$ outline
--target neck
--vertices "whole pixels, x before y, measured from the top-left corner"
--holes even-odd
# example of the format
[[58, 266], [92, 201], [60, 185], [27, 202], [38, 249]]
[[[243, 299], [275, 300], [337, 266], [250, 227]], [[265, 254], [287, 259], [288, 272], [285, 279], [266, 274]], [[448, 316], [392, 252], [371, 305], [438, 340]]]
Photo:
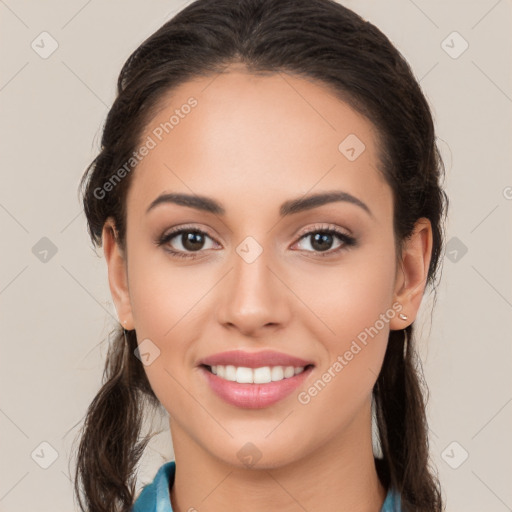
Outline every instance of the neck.
[[364, 411], [365, 427], [361, 429], [361, 421], [355, 421], [339, 436], [327, 441], [307, 457], [273, 467], [258, 468], [257, 465], [251, 468], [226, 463], [205, 450], [192, 439], [171, 418], [170, 423], [173, 442], [175, 449], [176, 471], [174, 484], [171, 490], [171, 501], [174, 512], [185, 512], [196, 509], [205, 512], [233, 512], [241, 510], [245, 512], [255, 512], [268, 509], [270, 503], [273, 509], [288, 512], [303, 510], [329, 510], [357, 512], [378, 512], [384, 502], [386, 491], [379, 479], [376, 470], [371, 439], [371, 413]]

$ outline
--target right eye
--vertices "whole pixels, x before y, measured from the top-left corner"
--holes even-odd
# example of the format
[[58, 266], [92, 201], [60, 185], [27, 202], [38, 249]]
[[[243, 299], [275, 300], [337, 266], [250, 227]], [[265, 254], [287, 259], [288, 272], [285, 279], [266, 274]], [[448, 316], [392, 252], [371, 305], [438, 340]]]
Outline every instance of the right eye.
[[[205, 239], [213, 239], [204, 231], [196, 228], [188, 227], [180, 227], [162, 235], [157, 242], [157, 246], [165, 246], [164, 249], [174, 256], [181, 258], [192, 258], [197, 257], [192, 253], [200, 252], [204, 249]], [[170, 248], [169, 246], [175, 238], [177, 241], [177, 249]], [[207, 249], [213, 247], [205, 247]]]

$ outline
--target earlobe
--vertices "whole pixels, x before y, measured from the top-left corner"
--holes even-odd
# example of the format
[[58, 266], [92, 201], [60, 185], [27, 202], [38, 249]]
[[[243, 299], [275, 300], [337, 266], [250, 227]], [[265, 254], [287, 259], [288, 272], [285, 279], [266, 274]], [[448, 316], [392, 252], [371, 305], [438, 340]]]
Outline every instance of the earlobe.
[[110, 216], [105, 222], [102, 233], [102, 243], [105, 259], [107, 264], [109, 285], [112, 297], [118, 316], [120, 322], [125, 329], [130, 330], [134, 328], [130, 301], [128, 287], [126, 260], [117, 241], [117, 232], [114, 220]]
[[[399, 314], [390, 323], [390, 328], [393, 330], [403, 329], [409, 325], [415, 320], [424, 293], [431, 258], [432, 244], [432, 229], [430, 221], [426, 218], [421, 218], [416, 223], [412, 234], [406, 241], [403, 249], [395, 283], [395, 300], [401, 304], [402, 308]], [[405, 314], [406, 319], [402, 318]]]

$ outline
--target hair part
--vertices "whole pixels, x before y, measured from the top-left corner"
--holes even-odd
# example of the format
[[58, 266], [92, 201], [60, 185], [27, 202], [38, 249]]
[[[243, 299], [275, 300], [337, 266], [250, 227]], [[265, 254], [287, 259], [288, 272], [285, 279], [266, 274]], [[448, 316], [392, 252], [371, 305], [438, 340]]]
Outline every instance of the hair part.
[[[323, 84], [376, 126], [382, 175], [393, 192], [393, 218], [397, 263], [401, 262], [401, 250], [419, 218], [428, 218], [432, 226], [433, 244], [426, 285], [435, 287], [443, 246], [443, 223], [449, 201], [440, 183], [444, 168], [436, 143], [432, 116], [427, 101], [406, 61], [385, 35], [354, 12], [331, 0], [199, 0], [190, 4], [143, 42], [126, 61], [118, 77], [117, 94], [104, 125], [100, 152], [86, 170], [79, 184], [90, 236], [94, 246], [101, 246], [103, 225], [110, 216], [115, 222], [117, 244], [126, 252], [126, 199], [133, 172], [129, 174], [101, 199], [95, 194], [126, 162], [140, 143], [145, 129], [172, 90], [194, 78], [222, 73], [230, 64], [242, 64], [251, 74], [287, 73]], [[134, 482], [136, 466], [150, 438], [140, 439], [143, 416], [148, 406], [160, 406], [140, 362], [133, 353], [137, 345], [135, 330], [125, 333], [118, 328], [107, 358], [102, 387], [89, 407], [81, 436], [75, 482], [75, 492], [82, 510], [95, 512], [127, 510], [135, 500]], [[430, 467], [425, 387], [420, 363], [414, 348], [414, 330], [412, 324], [403, 330], [391, 332], [381, 371], [373, 389], [379, 438], [383, 457], [375, 461], [378, 474], [385, 487], [393, 486], [401, 493], [403, 512], [441, 512], [443, 505], [439, 481]], [[408, 341], [404, 357], [404, 335]]]

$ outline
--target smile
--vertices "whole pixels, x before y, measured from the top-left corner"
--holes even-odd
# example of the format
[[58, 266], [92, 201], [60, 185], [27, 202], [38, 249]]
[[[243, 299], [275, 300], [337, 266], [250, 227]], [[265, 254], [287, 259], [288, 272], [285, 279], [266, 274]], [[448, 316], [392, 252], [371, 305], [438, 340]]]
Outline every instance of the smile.
[[[232, 365], [216, 365], [210, 366], [202, 364], [199, 367], [204, 378], [211, 391], [225, 402], [238, 408], [247, 409], [260, 409], [274, 405], [292, 394], [298, 387], [302, 385], [314, 369], [314, 365], [308, 365], [304, 367], [284, 366], [268, 366], [252, 368]], [[217, 371], [216, 375], [213, 370]]]
[[233, 365], [214, 365], [206, 367], [210, 372], [222, 379], [238, 383], [261, 384], [276, 382], [293, 377], [303, 372], [305, 367], [283, 366], [266, 366], [255, 368], [250, 368], [241, 366], [237, 367]]

